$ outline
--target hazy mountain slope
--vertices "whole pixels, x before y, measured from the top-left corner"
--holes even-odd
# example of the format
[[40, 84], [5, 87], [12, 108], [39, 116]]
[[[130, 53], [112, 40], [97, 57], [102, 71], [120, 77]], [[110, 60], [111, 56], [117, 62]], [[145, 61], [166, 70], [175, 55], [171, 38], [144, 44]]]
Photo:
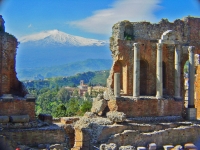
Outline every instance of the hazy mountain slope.
[[44, 88], [51, 88], [59, 86], [59, 87], [66, 86], [77, 86], [80, 84], [80, 80], [84, 80], [84, 83], [88, 84], [90, 83], [94, 85], [98, 85], [99, 84], [105, 86], [106, 86], [106, 81], [109, 75], [109, 71], [108, 70], [106, 71], [102, 71], [90, 72], [80, 73], [73, 76], [65, 77], [59, 77], [49, 78], [45, 80], [39, 80], [27, 81], [23, 81], [24, 85], [29, 89], [33, 88], [38, 90]]
[[65, 76], [69, 76], [74, 75], [78, 73], [90, 71], [106, 70], [110, 70], [112, 64], [112, 60], [110, 59], [88, 59], [88, 60], [76, 62], [58, 66], [50, 67], [31, 68], [19, 69], [17, 71], [17, 75], [19, 79], [19, 80], [32, 79], [38, 75], [40, 75], [46, 78], [52, 77], [56, 77], [60, 76], [64, 77]]

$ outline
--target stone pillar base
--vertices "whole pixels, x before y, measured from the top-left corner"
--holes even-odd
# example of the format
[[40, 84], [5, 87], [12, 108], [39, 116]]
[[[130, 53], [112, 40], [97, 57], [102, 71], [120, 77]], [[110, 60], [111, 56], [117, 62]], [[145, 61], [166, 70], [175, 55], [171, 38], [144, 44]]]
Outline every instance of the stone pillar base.
[[187, 112], [186, 110], [187, 114], [187, 120], [197, 120], [197, 109], [195, 108], [187, 108]]

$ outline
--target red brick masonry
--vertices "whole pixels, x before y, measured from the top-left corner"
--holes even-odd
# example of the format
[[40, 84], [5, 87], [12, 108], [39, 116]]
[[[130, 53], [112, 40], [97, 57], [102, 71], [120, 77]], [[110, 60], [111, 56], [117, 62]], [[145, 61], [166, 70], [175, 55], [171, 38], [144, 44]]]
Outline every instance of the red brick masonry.
[[199, 64], [196, 68], [196, 73], [195, 88], [195, 95], [196, 93], [195, 98], [195, 106], [197, 109], [197, 117], [199, 120], [200, 116], [200, 66]]
[[110, 110], [111, 111], [115, 111], [124, 112], [127, 116], [128, 117], [143, 117], [170, 116], [181, 116], [182, 114], [183, 105], [183, 101], [177, 101], [173, 99], [163, 99], [159, 100], [154, 98], [155, 99], [143, 99], [135, 100], [128, 98], [119, 98], [116, 100], [112, 100], [108, 101], [108, 106]]
[[13, 99], [15, 100], [1, 101], [0, 102], [0, 116], [7, 115], [5, 116], [16, 115], [29, 115], [30, 119], [31, 120], [35, 120], [35, 102], [29, 101], [22, 99]]

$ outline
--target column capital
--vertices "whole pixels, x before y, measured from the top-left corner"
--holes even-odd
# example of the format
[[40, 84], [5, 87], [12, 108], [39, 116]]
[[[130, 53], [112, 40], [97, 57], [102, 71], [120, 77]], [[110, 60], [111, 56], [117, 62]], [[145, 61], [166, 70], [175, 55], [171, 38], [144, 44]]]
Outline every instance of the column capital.
[[193, 53], [195, 49], [195, 47], [193, 46], [189, 46], [188, 48], [188, 52], [191, 53]]
[[135, 43], [133, 44], [134, 48], [140, 49], [138, 48], [140, 47], [139, 43]]

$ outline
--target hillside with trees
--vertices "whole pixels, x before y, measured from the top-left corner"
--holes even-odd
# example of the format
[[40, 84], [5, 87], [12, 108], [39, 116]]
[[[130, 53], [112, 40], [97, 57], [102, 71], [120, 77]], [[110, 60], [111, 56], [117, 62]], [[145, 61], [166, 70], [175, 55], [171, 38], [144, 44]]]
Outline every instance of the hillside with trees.
[[[51, 114], [54, 117], [70, 116], [83, 115], [85, 112], [90, 110], [92, 105], [92, 98], [96, 97], [96, 95], [102, 92], [97, 92], [95, 91], [90, 94], [86, 93], [84, 97], [79, 95], [77, 86], [80, 84], [80, 80], [84, 80], [85, 84], [89, 86], [93, 86], [98, 85], [106, 86], [106, 79], [108, 78], [109, 72], [110, 71], [97, 71], [95, 72], [91, 72], [79, 73], [74, 76], [66, 77], [61, 77], [49, 78], [42, 80], [22, 81], [29, 92], [29, 93], [35, 95], [33, 96], [37, 97], [36, 102], [36, 114], [43, 113]], [[73, 92], [68, 90], [66, 87], [70, 87], [74, 89]]]
[[56, 77], [71, 76], [76, 74], [79, 73], [91, 71], [108, 70], [110, 70], [112, 64], [112, 60], [110, 59], [87, 59], [87, 60], [70, 63], [48, 67], [42, 67], [42, 65], [41, 63], [41, 67], [37, 67], [33, 68], [34, 67], [29, 67], [21, 68], [17, 67], [17, 76], [19, 80], [31, 80], [49, 78]]

